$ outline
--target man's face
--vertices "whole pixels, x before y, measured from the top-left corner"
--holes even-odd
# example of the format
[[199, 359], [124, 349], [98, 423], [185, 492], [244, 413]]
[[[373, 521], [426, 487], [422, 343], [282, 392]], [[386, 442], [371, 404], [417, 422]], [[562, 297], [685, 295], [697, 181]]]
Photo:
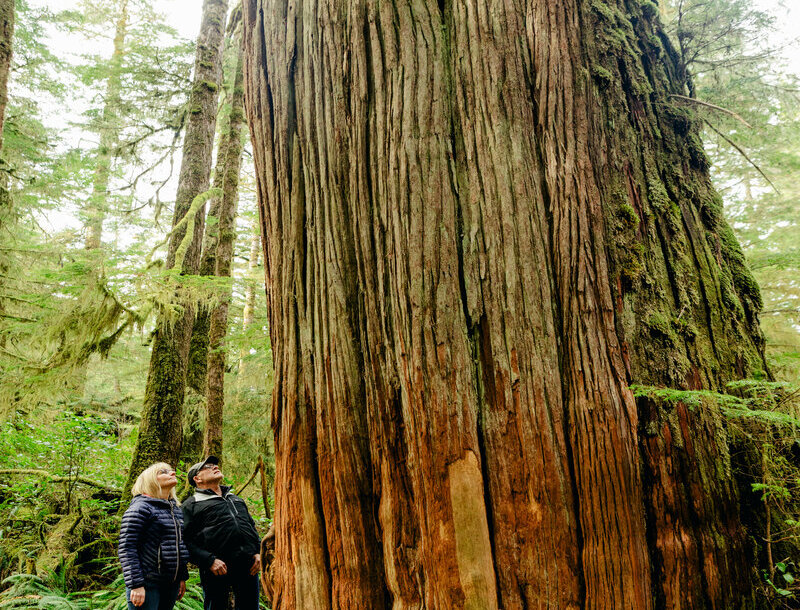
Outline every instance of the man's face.
[[218, 484], [223, 478], [223, 474], [217, 464], [212, 464], [208, 463], [202, 468], [194, 478], [198, 488], [201, 488]]

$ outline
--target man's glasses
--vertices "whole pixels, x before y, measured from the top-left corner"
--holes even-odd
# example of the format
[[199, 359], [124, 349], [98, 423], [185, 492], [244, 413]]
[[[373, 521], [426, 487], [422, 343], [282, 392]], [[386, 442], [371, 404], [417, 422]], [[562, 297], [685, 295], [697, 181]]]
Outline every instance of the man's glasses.
[[215, 466], [217, 465], [213, 464], [206, 464], [200, 469], [201, 471], [204, 470], [211, 469]]

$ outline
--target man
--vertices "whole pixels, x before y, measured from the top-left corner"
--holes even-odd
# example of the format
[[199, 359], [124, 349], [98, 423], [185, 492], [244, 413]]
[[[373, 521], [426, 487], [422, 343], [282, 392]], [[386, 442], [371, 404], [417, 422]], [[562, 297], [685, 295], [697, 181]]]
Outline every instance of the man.
[[184, 525], [184, 539], [192, 560], [200, 569], [201, 583], [204, 590], [204, 610], [227, 610], [229, 593], [233, 592], [236, 610], [258, 610], [258, 576], [260, 569], [260, 539], [245, 502], [230, 491], [229, 487], [222, 485], [223, 475], [218, 465], [219, 461], [215, 456], [211, 456], [189, 468], [188, 481], [197, 491], [183, 503]]

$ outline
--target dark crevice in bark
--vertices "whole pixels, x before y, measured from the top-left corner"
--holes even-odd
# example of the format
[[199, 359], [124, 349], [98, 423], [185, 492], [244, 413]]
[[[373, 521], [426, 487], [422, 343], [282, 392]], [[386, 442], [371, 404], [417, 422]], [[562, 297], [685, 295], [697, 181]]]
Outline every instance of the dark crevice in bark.
[[[491, 500], [490, 475], [488, 471], [487, 450], [484, 432], [484, 415], [487, 404], [496, 404], [494, 380], [494, 371], [489, 332], [483, 329], [488, 325], [485, 313], [476, 324], [470, 329], [470, 343], [473, 353], [473, 361], [475, 365], [474, 379], [477, 389], [478, 407], [479, 411], [476, 418], [478, 442], [483, 483], [483, 494], [486, 511], [494, 574], [496, 583], [501, 582], [497, 561], [494, 515], [492, 510], [493, 504]], [[502, 609], [502, 587], [496, 586], [497, 601], [497, 607]], [[485, 391], [491, 382], [490, 399]]]
[[[297, 55], [297, 46], [292, 48], [292, 53], [288, 69], [287, 82], [288, 86], [287, 97], [287, 145], [286, 154], [288, 158], [292, 159], [294, 142], [297, 136], [296, 131], [296, 115], [297, 111], [296, 106], [295, 75], [295, 71]], [[292, 184], [294, 174], [295, 170], [301, 171], [299, 167], [295, 168], [291, 162], [286, 164], [287, 170], [287, 179], [289, 184]], [[272, 108], [272, 103], [269, 107]]]
[[[274, 122], [274, 104], [270, 82], [269, 74], [267, 69], [266, 60], [267, 57], [266, 38], [263, 33], [265, 30], [264, 15], [263, 8], [259, 8], [259, 17], [258, 26], [261, 55], [264, 59], [264, 64], [262, 68], [264, 76], [267, 103], [269, 112], [269, 122], [270, 132], [274, 132], [275, 123]], [[259, 213], [263, 215], [263, 210]], [[262, 227], [264, 224], [262, 219]], [[268, 267], [265, 264], [265, 269]]]

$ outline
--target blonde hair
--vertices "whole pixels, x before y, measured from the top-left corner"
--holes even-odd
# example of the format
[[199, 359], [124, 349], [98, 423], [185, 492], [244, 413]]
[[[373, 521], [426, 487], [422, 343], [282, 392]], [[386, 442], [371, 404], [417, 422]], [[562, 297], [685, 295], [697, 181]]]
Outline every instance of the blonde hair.
[[[147, 467], [137, 478], [132, 488], [131, 492], [133, 496], [142, 494], [154, 497], [160, 497], [162, 493], [162, 488], [158, 481], [158, 471], [165, 468], [171, 471], [174, 469], [168, 464], [163, 462], [159, 462]], [[169, 497], [179, 504], [175, 489], [176, 486], [170, 490]]]

